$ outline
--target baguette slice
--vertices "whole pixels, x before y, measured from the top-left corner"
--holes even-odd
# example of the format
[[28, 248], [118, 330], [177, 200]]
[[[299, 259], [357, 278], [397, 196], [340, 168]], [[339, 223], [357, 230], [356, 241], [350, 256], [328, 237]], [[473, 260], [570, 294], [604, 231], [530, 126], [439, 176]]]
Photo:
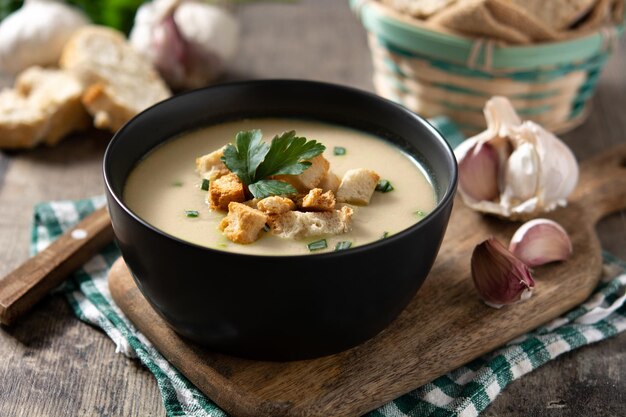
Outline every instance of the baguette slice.
[[164, 99], [170, 97], [171, 93], [150, 62], [136, 52], [127, 42], [123, 34], [115, 30], [99, 26], [87, 26], [76, 31], [65, 46], [60, 61], [60, 67], [77, 73], [86, 88], [83, 102], [89, 113], [94, 116], [94, 126], [115, 132], [131, 118], [143, 110]]
[[2, 90], [0, 94], [0, 148], [10, 149], [31, 148], [41, 143], [49, 145], [54, 145], [71, 132], [89, 127], [89, 118], [81, 102], [83, 88], [80, 80], [71, 73], [61, 70], [32, 67], [18, 75], [14, 88]]

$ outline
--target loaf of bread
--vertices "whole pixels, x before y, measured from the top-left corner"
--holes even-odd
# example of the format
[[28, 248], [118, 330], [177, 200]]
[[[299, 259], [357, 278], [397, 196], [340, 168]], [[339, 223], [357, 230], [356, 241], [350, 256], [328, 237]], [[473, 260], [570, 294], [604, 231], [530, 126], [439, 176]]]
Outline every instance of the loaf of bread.
[[39, 67], [31, 67], [18, 75], [14, 88], [7, 89], [0, 91], [0, 148], [10, 149], [31, 148], [41, 143], [53, 146], [69, 133], [89, 126], [90, 120], [81, 102], [83, 91], [83, 86], [79, 79], [72, 73], [56, 69], [46, 69]]
[[99, 26], [87, 26], [76, 31], [65, 46], [60, 61], [61, 68], [76, 73], [85, 87], [83, 102], [87, 110], [94, 118], [94, 125], [99, 128], [116, 131], [131, 118], [143, 110], [164, 99], [169, 97], [171, 93], [150, 62], [135, 51], [127, 42], [123, 34], [115, 30]]

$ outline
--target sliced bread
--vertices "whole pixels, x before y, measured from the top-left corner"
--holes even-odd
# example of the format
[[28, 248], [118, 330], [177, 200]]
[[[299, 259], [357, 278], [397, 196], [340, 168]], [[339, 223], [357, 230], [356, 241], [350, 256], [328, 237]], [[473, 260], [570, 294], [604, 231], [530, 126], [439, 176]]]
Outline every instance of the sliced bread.
[[171, 93], [150, 62], [135, 51], [127, 42], [123, 34], [115, 30], [99, 26], [87, 26], [76, 31], [65, 46], [59, 63], [62, 68], [75, 72], [81, 79], [86, 89], [83, 102], [89, 113], [94, 116], [94, 125], [99, 128], [115, 131], [135, 115], [154, 104], [169, 97]]
[[61, 70], [32, 67], [18, 75], [14, 88], [0, 91], [0, 148], [10, 149], [31, 148], [41, 143], [52, 145], [56, 144], [69, 133], [89, 126], [89, 118], [81, 102], [83, 87], [78, 78], [71, 73]]

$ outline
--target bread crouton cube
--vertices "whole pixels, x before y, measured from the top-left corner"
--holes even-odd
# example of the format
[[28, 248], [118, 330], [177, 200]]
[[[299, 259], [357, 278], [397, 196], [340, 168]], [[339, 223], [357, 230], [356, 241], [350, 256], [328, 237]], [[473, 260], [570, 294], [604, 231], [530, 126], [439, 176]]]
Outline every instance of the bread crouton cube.
[[278, 175], [273, 177], [273, 179], [284, 181], [292, 185], [297, 191], [305, 193], [309, 190], [318, 186], [329, 170], [329, 162], [321, 154], [309, 160], [312, 164], [305, 171], [298, 175]]
[[233, 242], [240, 244], [248, 244], [257, 240], [261, 231], [264, 227], [268, 219], [267, 215], [260, 211], [243, 204], [235, 202], [231, 202], [228, 206], [228, 214], [220, 223], [219, 227], [226, 237]]
[[225, 146], [208, 154], [202, 156], [196, 159], [196, 170], [202, 177], [212, 181], [224, 175], [227, 175], [230, 171], [221, 160], [224, 153]]
[[210, 182], [208, 200], [211, 208], [215, 210], [227, 210], [230, 202], [236, 202], [241, 203], [245, 201], [245, 196], [244, 185], [236, 174], [233, 173], [225, 175]]
[[268, 222], [273, 233], [278, 236], [284, 238], [293, 238], [297, 239], [311, 237], [326, 235], [335, 235], [345, 233], [349, 231], [351, 227], [351, 220], [354, 210], [346, 205], [339, 210], [335, 210], [330, 212], [307, 212], [291, 211], [278, 215], [270, 216]]
[[360, 168], [347, 171], [343, 177], [337, 193], [337, 201], [339, 202], [360, 205], [368, 205], [372, 195], [380, 178], [376, 172], [366, 169]]
[[335, 194], [337, 193], [341, 180], [336, 174], [331, 171], [328, 171], [327, 174], [317, 186], [324, 191], [331, 191]]
[[260, 200], [257, 204], [257, 208], [262, 211], [269, 214], [281, 214], [295, 209], [295, 203], [290, 199], [285, 197], [275, 196], [271, 196]]
[[336, 201], [335, 197], [332, 191], [328, 191], [324, 193], [321, 188], [313, 188], [302, 200], [302, 208], [308, 211], [332, 211], [335, 209]]

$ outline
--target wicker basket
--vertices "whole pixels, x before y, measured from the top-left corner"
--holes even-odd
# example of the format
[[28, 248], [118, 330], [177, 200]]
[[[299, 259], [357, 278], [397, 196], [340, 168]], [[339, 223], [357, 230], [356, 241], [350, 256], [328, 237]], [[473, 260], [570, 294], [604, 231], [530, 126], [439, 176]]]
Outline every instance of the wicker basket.
[[556, 132], [566, 131], [582, 123], [589, 111], [590, 101], [602, 69], [615, 46], [618, 37], [623, 31], [624, 25], [607, 28], [590, 35], [572, 40], [531, 46], [499, 46], [493, 41], [466, 38], [429, 29], [414, 19], [408, 18], [373, 0], [350, 0], [353, 8], [367, 30], [374, 64], [374, 85], [380, 95], [400, 103], [426, 118], [444, 114], [454, 120], [466, 134], [473, 134], [484, 129], [485, 124], [482, 109], [486, 100], [495, 95], [508, 96], [521, 116], [535, 121]]

